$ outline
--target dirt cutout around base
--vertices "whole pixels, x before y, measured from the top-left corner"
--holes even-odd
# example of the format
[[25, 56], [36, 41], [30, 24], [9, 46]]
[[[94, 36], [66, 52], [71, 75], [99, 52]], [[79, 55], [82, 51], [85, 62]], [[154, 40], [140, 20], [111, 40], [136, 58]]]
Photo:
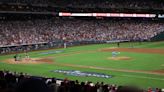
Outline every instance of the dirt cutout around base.
[[15, 61], [15, 59], [8, 59], [4, 61], [5, 63], [14, 64], [36, 64], [47, 63], [51, 63], [54, 61], [48, 58], [34, 58], [24, 59], [26, 58], [23, 59], [19, 61]]
[[160, 73], [164, 74], [164, 69], [160, 69], [162, 70], [153, 70], [152, 72]]
[[122, 60], [131, 60], [132, 58], [124, 56], [119, 56], [115, 57], [109, 57], [106, 59], [111, 60], [117, 60], [115, 61]]
[[143, 53], [156, 54], [164, 54], [164, 49], [156, 49], [142, 48], [104, 48], [106, 49], [102, 49], [99, 51], [107, 52], [111, 52], [115, 51], [120, 52], [130, 52], [139, 53]]

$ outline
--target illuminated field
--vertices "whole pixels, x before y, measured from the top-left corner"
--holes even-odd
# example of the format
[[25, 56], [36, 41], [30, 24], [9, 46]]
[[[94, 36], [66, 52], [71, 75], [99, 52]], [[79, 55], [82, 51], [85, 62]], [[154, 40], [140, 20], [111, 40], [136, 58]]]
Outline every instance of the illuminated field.
[[[75, 80], [77, 79], [81, 81], [86, 81], [88, 80], [94, 82], [100, 81], [99, 82], [103, 81], [106, 83], [122, 85], [131, 85], [131, 84], [143, 87], [159, 87], [164, 88], [164, 42], [147, 42], [142, 44], [136, 43], [122, 43], [120, 44], [120, 48], [116, 48], [117, 44], [108, 44], [90, 45], [84, 46], [72, 47], [65, 49], [57, 49], [38, 51], [33, 52], [29, 52], [30, 58], [26, 63], [26, 59], [22, 62], [16, 62], [12, 59], [14, 55], [6, 55], [0, 56], [0, 68], [1, 70], [6, 69], [11, 71], [24, 72], [33, 75], [50, 77], [54, 77], [58, 78], [63, 79], [67, 77], [68, 79]], [[74, 76], [70, 75], [66, 75], [58, 73], [50, 72], [54, 70], [74, 70], [86, 72], [94, 72], [106, 74], [112, 76], [112, 78], [105, 78]], [[120, 52], [118, 55], [116, 59], [111, 59], [112, 57], [112, 51], [115, 51]], [[130, 48], [132, 44], [134, 48]], [[20, 55], [24, 56], [24, 53], [20, 54]]]

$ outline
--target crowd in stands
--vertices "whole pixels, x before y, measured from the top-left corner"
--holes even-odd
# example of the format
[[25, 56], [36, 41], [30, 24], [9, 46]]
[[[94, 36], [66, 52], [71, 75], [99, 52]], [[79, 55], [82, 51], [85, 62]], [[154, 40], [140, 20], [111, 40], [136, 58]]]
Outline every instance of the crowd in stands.
[[47, 14], [62, 12], [85, 12], [83, 13], [90, 12], [109, 12], [134, 13], [148, 13], [163, 14], [164, 4], [164, 2], [161, 0], [139, 0], [75, 0], [77, 1], [71, 0], [0, 0], [0, 11], [7, 11], [10, 13], [16, 12], [37, 13], [37, 12]]
[[48, 0], [1, 0], [0, 2], [5, 3], [10, 3], [23, 4], [27, 4], [46, 5], [60, 6], [64, 7], [62, 6], [69, 7], [73, 7], [90, 8], [97, 8], [95, 7], [104, 8], [127, 8], [132, 9], [130, 8], [141, 9], [164, 9], [164, 2], [163, 4], [162, 0], [153, 1], [153, 0], [149, 1], [151, 0], [141, 0], [143, 1], [135, 0], [88, 0], [90, 1], [86, 0], [82, 0], [84, 1], [79, 0], [73, 1], [75, 0], [56, 0], [52, 1]]
[[156, 1], [150, 0], [152, 1], [148, 0], [144, 0], [140, 1], [136, 0], [103, 0], [99, 1], [101, 0], [91, 1], [93, 0], [89, 1], [85, 0], [85, 2], [78, 0], [78, 2], [72, 2], [74, 1], [67, 3], [68, 6], [73, 7], [82, 7], [80, 8], [85, 7], [85, 8], [89, 7], [93, 8], [97, 7], [102, 8], [113, 8], [111, 9], [116, 8], [121, 8], [125, 9], [123, 8], [132, 9], [163, 9], [164, 5], [164, 3], [161, 1], [160, 0]]
[[148, 40], [164, 30], [164, 23], [160, 23], [151, 21], [141, 21], [143, 20], [138, 21], [122, 20], [118, 21], [114, 20], [89, 20], [71, 19], [67, 19], [55, 18], [57, 19], [38, 20], [18, 21], [11, 21], [1, 20], [0, 23], [0, 44], [1, 46], [12, 45], [20, 45], [25, 44], [23, 45], [29, 44], [46, 43], [53, 42], [59, 40], [66, 40], [67, 42], [80, 41], [101, 41], [122, 40], [134, 40], [132, 41], [139, 40]]
[[48, 7], [32, 6], [24, 5], [0, 5], [0, 11], [4, 11], [17, 12], [34, 12], [32, 13], [37, 12], [42, 12], [47, 13], [51, 11], [51, 13], [53, 9]]
[[48, 4], [50, 2], [47, 0], [1, 0], [0, 2], [3, 3], [16, 4], [35, 4], [39, 5], [40, 4], [45, 5], [43, 4]]
[[133, 87], [123, 86], [119, 86], [112, 84], [106, 84], [102, 82], [93, 83], [88, 81], [84, 82], [79, 82], [78, 80], [74, 81], [68, 80], [67, 78], [62, 80], [61, 79], [51, 78], [39, 77], [35, 76], [31, 76], [28, 74], [14, 72], [6, 71], [0, 71], [0, 92], [162, 92], [162, 90], [158, 88], [152, 89], [154, 88], [148, 88], [148, 90], [145, 90]]
[[161, 0], [140, 0], [75, 0], [77, 1], [71, 0], [0, 0], [0, 11], [4, 11], [25, 12], [34, 12], [32, 13], [39, 12], [46, 13], [53, 12], [57, 13], [58, 12], [123, 12], [130, 13], [128, 12], [135, 13], [149, 13], [162, 14], [163, 12], [164, 6], [164, 2]]

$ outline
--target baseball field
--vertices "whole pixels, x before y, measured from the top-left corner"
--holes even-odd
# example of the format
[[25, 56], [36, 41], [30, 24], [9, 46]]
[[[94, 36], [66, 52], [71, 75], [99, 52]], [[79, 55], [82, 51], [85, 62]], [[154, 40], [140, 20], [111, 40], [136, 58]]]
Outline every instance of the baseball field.
[[[25, 58], [25, 53], [20, 53], [18, 54], [22, 57], [20, 61], [15, 61], [13, 57], [14, 57], [15, 54], [3, 55], [0, 56], [0, 70], [9, 70], [15, 72], [23, 72], [32, 75], [36, 76], [51, 77], [55, 77], [61, 79], [67, 78], [71, 80], [87, 81], [98, 82], [103, 82], [111, 84], [124, 85], [131, 85], [138, 86], [144, 88], [151, 87], [155, 87], [164, 88], [164, 42], [145, 42], [141, 43], [135, 42], [128, 43], [130, 42], [126, 43], [121, 43], [119, 48], [118, 49], [117, 44], [99, 44], [80, 46], [71, 47], [64, 49], [62, 48], [58, 49], [54, 49], [44, 50], [38, 51], [28, 52], [29, 58]], [[83, 72], [87, 72], [100, 73], [112, 76], [113, 77], [107, 78], [98, 77], [92, 76], [76, 76], [62, 73], [58, 72], [52, 72], [56, 70], [71, 70]], [[112, 52], [116, 52], [117, 54], [116, 56], [112, 56]]]

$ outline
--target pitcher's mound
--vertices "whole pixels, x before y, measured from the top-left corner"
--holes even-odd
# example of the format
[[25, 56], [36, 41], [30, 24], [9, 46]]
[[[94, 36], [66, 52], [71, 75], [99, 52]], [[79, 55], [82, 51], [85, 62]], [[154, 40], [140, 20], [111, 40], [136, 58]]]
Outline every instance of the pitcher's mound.
[[108, 57], [109, 60], [131, 60], [132, 58], [131, 57], [121, 56], [119, 57]]
[[12, 64], [35, 64], [48, 63], [52, 63], [53, 61], [53, 60], [46, 58], [30, 58], [28, 59], [23, 59], [19, 61], [15, 61], [14, 59], [8, 59], [4, 61], [4, 62]]

